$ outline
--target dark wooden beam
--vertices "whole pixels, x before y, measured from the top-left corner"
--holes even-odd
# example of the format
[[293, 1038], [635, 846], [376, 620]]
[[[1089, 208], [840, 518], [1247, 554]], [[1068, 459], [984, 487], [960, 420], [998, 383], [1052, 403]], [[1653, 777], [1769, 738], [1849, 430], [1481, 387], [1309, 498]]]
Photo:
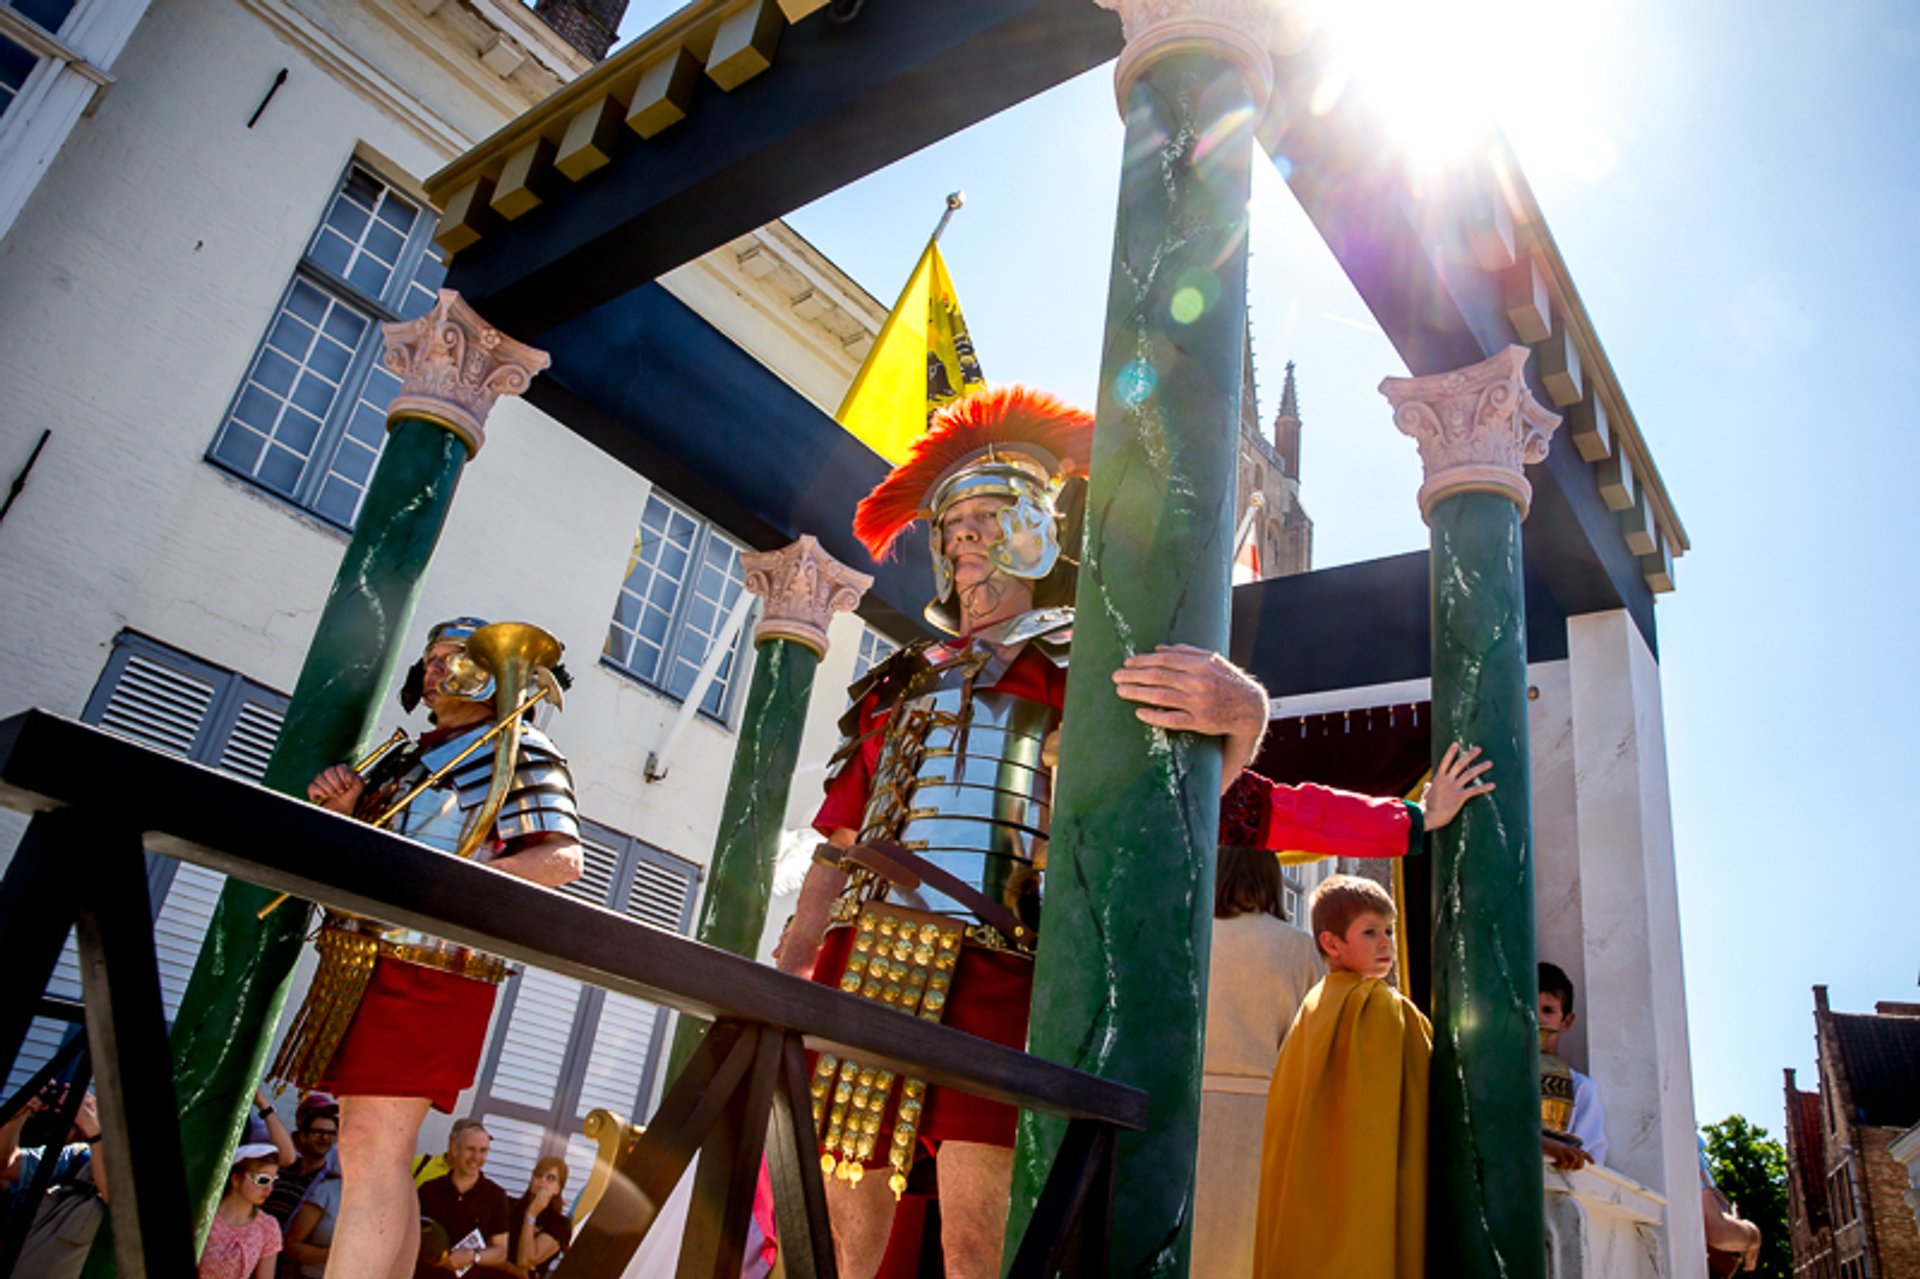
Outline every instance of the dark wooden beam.
[[111, 813], [116, 821], [147, 832], [146, 847], [277, 890], [424, 931], [608, 989], [703, 1016], [801, 1028], [818, 1048], [998, 1101], [1072, 1118], [1089, 1118], [1137, 1129], [1145, 1126], [1146, 1094], [777, 971], [469, 862], [452, 859], [403, 838], [78, 722], [35, 710], [0, 720], [0, 804], [30, 814], [62, 807]]
[[683, 119], [649, 139], [622, 138], [614, 161], [510, 223], [494, 226], [455, 259], [448, 282], [499, 328], [529, 340], [746, 232], [1118, 55], [1119, 19], [1086, 0], [867, 0], [849, 22], [818, 12], [783, 33], [773, 67], [727, 93], [704, 81], [697, 83]]
[[886, 475], [887, 463], [725, 335], [656, 284], [641, 287], [572, 320], [547, 337], [555, 363], [531, 388], [527, 399], [612, 456], [757, 549], [776, 549], [809, 532], [841, 562], [876, 577], [860, 608], [861, 615], [898, 639], [909, 639], [927, 630], [922, 611], [935, 589], [923, 532], [912, 530], [891, 559], [876, 566], [851, 533], [854, 505]]
[[[1238, 586], [1234, 592], [1229, 657], [1264, 683], [1270, 695], [1280, 697], [1426, 678], [1430, 674], [1431, 644], [1429, 556], [1423, 551]], [[1528, 661], [1538, 663], [1567, 657], [1566, 614], [1534, 570], [1530, 553], [1527, 578]]]

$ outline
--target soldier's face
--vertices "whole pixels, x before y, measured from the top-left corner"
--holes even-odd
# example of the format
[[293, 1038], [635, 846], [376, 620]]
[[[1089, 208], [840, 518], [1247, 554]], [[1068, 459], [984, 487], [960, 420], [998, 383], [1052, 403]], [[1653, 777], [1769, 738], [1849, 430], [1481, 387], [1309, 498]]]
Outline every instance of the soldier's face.
[[463, 651], [463, 644], [453, 641], [445, 641], [431, 646], [423, 658], [424, 674], [422, 699], [430, 709], [437, 712], [445, 707], [451, 698], [440, 689], [447, 675], [449, 659]]
[[984, 495], [962, 500], [948, 509], [941, 520], [941, 544], [943, 553], [953, 565], [956, 585], [962, 588], [980, 583], [1001, 571], [988, 556], [988, 548], [1004, 535], [998, 519], [999, 512], [1012, 505], [1012, 500], [1004, 496]]

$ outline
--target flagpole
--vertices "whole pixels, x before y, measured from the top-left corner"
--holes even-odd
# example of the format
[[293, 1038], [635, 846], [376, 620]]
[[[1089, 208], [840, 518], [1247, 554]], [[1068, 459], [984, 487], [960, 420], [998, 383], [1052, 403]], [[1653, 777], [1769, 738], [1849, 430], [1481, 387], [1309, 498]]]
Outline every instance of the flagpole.
[[946, 196], [946, 208], [937, 225], [931, 237], [931, 242], [937, 243], [952, 217], [955, 211], [962, 207], [965, 201], [964, 191], [956, 191]]

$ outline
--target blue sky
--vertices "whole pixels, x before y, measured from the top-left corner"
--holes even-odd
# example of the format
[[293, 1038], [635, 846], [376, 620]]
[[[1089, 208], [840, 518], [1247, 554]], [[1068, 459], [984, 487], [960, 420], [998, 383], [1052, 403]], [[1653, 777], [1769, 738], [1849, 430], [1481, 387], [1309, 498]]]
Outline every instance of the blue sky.
[[[1451, 70], [1415, 113], [1474, 86], [1509, 133], [1694, 544], [1658, 612], [1697, 1110], [1703, 1121], [1738, 1112], [1779, 1133], [1782, 1066], [1812, 1086], [1810, 985], [1824, 982], [1839, 1009], [1920, 998], [1920, 870], [1905, 827], [1907, 719], [1920, 704], [1913, 555], [1920, 542], [1915, 485], [1899, 468], [1914, 433], [1905, 383], [1920, 333], [1911, 311], [1920, 289], [1920, 7], [1892, 2], [1590, 0], [1586, 4], [1460, 0], [1474, 41], [1425, 61]], [[1089, 404], [1096, 377], [1122, 134], [1104, 67], [794, 213], [788, 221], [876, 296], [891, 303], [953, 188], [969, 195], [942, 244], [989, 380], [1032, 382]], [[1254, 192], [1250, 302], [1263, 416], [1271, 417], [1285, 359], [1299, 362], [1305, 504], [1316, 520], [1316, 565], [1325, 567], [1423, 547], [1414, 446], [1393, 430], [1376, 382], [1404, 369], [1270, 165], [1259, 165]], [[631, 35], [674, 6], [639, 0], [626, 23]]]

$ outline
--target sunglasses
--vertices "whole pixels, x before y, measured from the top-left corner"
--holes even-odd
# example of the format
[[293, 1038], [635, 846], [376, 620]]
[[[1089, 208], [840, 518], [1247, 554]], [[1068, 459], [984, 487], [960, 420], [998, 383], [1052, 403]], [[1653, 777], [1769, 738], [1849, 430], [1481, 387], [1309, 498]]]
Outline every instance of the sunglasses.
[[245, 1180], [258, 1187], [270, 1187], [276, 1184], [277, 1176], [269, 1173], [252, 1173], [243, 1175]]

